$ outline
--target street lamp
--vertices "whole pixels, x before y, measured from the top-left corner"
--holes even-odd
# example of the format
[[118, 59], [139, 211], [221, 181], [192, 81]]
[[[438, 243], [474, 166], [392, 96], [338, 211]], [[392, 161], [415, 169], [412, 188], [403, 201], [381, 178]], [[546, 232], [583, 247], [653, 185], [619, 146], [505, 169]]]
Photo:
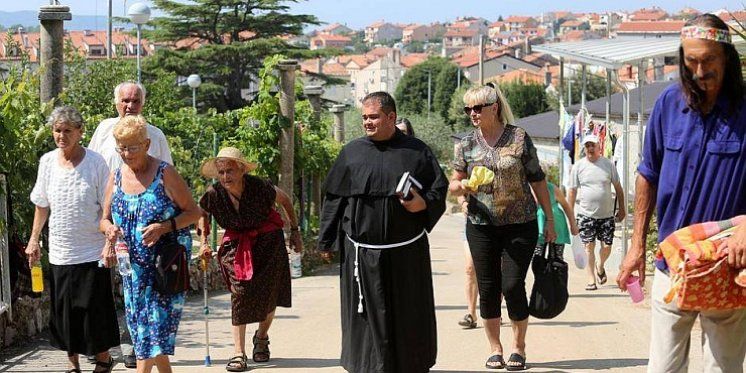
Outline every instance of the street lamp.
[[191, 74], [187, 79], [187, 84], [192, 88], [193, 98], [193, 107], [196, 113], [196, 90], [201, 84], [201, 79], [199, 75], [195, 74]]
[[131, 21], [137, 25], [137, 80], [139, 84], [141, 81], [141, 65], [140, 61], [141, 51], [141, 29], [142, 25], [148, 22], [151, 15], [151, 11], [149, 7], [144, 3], [139, 2], [130, 6], [127, 12], [127, 14]]

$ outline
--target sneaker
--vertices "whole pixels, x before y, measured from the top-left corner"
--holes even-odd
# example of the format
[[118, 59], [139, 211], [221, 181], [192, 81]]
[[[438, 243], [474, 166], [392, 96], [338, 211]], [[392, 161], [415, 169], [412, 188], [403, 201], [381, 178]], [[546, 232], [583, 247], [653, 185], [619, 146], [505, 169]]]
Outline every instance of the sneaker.
[[474, 319], [470, 314], [466, 314], [463, 318], [463, 319], [458, 322], [458, 324], [466, 329], [471, 329], [476, 328], [477, 325], [475, 320]]

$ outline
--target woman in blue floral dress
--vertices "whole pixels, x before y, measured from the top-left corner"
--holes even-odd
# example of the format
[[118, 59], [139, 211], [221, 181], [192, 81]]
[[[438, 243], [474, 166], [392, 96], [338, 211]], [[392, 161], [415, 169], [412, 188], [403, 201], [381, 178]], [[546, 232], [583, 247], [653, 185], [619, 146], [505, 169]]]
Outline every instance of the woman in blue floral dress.
[[[110, 177], [101, 228], [106, 233], [110, 247], [119, 238], [123, 238], [129, 249], [132, 272], [130, 276], [123, 276], [126, 321], [132, 337], [137, 363], [137, 373], [149, 373], [155, 364], [161, 373], [171, 372], [168, 356], [174, 354], [176, 335], [184, 303], [184, 293], [172, 295], [161, 294], [153, 287], [155, 279], [154, 246], [161, 236], [172, 233], [171, 218], [175, 223], [178, 242], [191, 249], [191, 237], [188, 228], [200, 217], [200, 212], [186, 184], [173, 167], [162, 161], [148, 155], [147, 151], [150, 144], [143, 117], [129, 116], [122, 119], [114, 128], [117, 150], [121, 154], [124, 164], [121, 168], [113, 171]], [[108, 266], [116, 259], [112, 249], [107, 256]]]

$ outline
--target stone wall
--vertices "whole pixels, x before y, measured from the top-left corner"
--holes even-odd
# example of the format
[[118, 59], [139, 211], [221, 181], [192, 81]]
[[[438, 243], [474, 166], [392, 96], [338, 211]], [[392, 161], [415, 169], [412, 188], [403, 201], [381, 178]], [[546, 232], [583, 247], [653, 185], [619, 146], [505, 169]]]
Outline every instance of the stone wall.
[[[6, 314], [0, 315], [0, 350], [33, 336], [47, 328], [49, 321], [49, 314], [50, 305], [49, 294], [46, 290], [40, 297], [21, 296], [12, 305], [12, 322]], [[197, 259], [192, 257], [190, 268], [190, 293], [202, 294], [204, 282], [204, 275]], [[207, 281], [208, 291], [219, 290], [225, 290], [225, 286], [216, 260], [212, 260], [208, 266]], [[114, 270], [115, 301], [118, 307], [122, 307], [123, 302], [122, 293], [122, 282], [119, 273]], [[50, 288], [45, 285], [45, 289]]]

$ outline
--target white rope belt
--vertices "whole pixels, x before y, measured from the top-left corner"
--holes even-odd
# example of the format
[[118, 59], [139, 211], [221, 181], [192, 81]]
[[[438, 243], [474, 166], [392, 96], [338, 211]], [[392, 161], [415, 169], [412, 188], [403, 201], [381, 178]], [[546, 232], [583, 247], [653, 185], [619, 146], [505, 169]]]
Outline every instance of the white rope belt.
[[347, 239], [354, 245], [355, 249], [354, 274], [355, 280], [357, 284], [359, 296], [358, 295], [359, 300], [358, 305], [357, 312], [361, 314], [363, 313], [363, 297], [359, 272], [359, 248], [378, 249], [378, 250], [395, 248], [408, 245], [420, 239], [426, 232], [424, 229], [419, 235], [407, 241], [398, 243], [382, 245], [374, 245], [355, 242], [349, 235], [346, 235]]

